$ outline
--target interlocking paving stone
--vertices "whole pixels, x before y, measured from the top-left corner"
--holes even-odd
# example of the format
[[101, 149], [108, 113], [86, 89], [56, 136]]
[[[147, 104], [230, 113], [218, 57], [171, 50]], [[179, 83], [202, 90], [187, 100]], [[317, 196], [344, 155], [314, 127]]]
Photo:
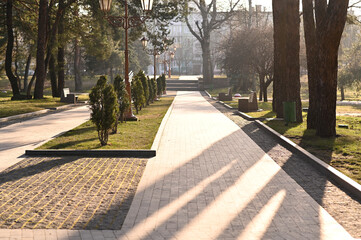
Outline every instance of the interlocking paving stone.
[[138, 203], [131, 208], [121, 231], [130, 239], [151, 239], [160, 232], [167, 231], [166, 239], [174, 238], [179, 239], [245, 239], [278, 236], [288, 239], [295, 236], [310, 237], [314, 239], [347, 239], [352, 237], [257, 145], [235, 124], [212, 106], [198, 93], [178, 92], [171, 114], [164, 131], [156, 157], [149, 161], [134, 199]]

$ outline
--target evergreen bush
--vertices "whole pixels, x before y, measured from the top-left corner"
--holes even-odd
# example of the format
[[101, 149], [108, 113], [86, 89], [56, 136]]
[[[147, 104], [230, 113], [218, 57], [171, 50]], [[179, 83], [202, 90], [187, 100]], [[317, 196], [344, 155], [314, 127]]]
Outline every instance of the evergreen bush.
[[153, 101], [156, 100], [157, 100], [157, 88], [158, 90], [157, 86], [157, 82], [156, 79], [152, 78], [151, 82], [152, 82], [153, 97]]
[[126, 112], [130, 105], [129, 99], [125, 84], [122, 78], [118, 75], [117, 75], [114, 80], [114, 89], [117, 95], [118, 109], [118, 113], [116, 118], [116, 122], [112, 130], [112, 133], [117, 133], [117, 128], [119, 119], [123, 124], [124, 116], [125, 112]]
[[162, 84], [162, 92], [165, 93], [166, 91], [166, 78], [165, 74], [162, 74], [161, 78], [162, 82], [161, 80]]
[[139, 111], [144, 104], [146, 100], [145, 101], [143, 86], [141, 81], [139, 77], [137, 76], [136, 75], [133, 79], [131, 88], [133, 104], [134, 104], [136, 111], [137, 115]]
[[105, 76], [101, 76], [97, 82], [97, 83], [92, 89], [89, 95], [91, 112], [91, 120], [96, 126], [98, 134], [98, 137], [102, 146], [106, 145], [108, 141], [109, 132], [112, 128], [116, 120], [118, 109], [117, 96], [112, 85], [108, 84]]
[[160, 96], [162, 95], [162, 88], [163, 90], [162, 83], [162, 76], [159, 76], [157, 79], [157, 95]]
[[137, 75], [140, 79], [142, 83], [144, 94], [145, 100], [145, 104], [142, 106], [144, 107], [144, 105], [150, 105], [149, 104], [149, 95], [150, 95], [149, 91], [149, 87], [148, 83], [147, 78], [144, 73], [144, 72], [140, 70]]
[[149, 97], [148, 102], [153, 103], [154, 101], [154, 97], [155, 99], [154, 93], [152, 81], [149, 77], [148, 75], [147, 79], [149, 88]]

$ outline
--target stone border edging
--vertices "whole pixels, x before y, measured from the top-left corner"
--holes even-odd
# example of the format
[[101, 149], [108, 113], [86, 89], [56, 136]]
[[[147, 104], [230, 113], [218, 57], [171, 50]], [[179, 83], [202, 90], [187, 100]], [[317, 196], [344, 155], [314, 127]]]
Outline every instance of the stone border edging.
[[154, 150], [58, 150], [51, 149], [47, 150], [27, 150], [25, 151], [25, 155], [32, 156], [45, 156], [49, 157], [58, 156], [71, 156], [92, 157], [121, 157], [144, 158], [148, 158], [155, 157], [156, 155], [156, 151]]
[[260, 118], [255, 118], [250, 116], [245, 113], [240, 111], [236, 111], [237, 115], [238, 115], [245, 119], [249, 121], [254, 121], [259, 119]]
[[158, 148], [160, 143], [161, 137], [163, 134], [165, 127], [166, 124], [169, 118], [174, 105], [174, 98], [171, 105], [170, 106], [167, 111], [163, 118], [161, 123], [159, 127], [156, 135], [153, 141], [153, 143], [150, 149], [155, 151], [159, 149]]
[[357, 196], [358, 199], [361, 199], [361, 185], [334, 168], [321, 160], [284, 136], [280, 134], [257, 119], [255, 122], [258, 127], [264, 130], [271, 135], [281, 141], [282, 145], [291, 151], [299, 153], [304, 156], [307, 160], [321, 171], [329, 176], [333, 179], [339, 184], [346, 189], [350, 191]]
[[0, 122], [6, 122], [19, 119], [36, 116], [46, 113], [50, 112], [51, 111], [65, 109], [70, 108], [76, 106], [82, 106], [85, 104], [67, 104], [62, 106], [51, 108], [49, 108], [33, 112], [26, 113], [22, 114], [15, 115], [7, 117], [0, 118]]
[[0, 122], [7, 122], [12, 120], [21, 119], [23, 118], [35, 116], [46, 113], [52, 110], [50, 109], [43, 109], [45, 110], [41, 110], [34, 112], [27, 113], [15, 115], [7, 117], [1, 118], [0, 117]]

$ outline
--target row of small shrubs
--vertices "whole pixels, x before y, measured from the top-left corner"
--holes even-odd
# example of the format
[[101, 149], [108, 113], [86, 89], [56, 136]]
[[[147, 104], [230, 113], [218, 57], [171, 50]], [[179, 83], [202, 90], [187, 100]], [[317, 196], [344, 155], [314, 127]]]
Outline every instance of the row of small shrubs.
[[[119, 121], [123, 122], [125, 113], [130, 104], [128, 95], [125, 84], [122, 78], [118, 75], [114, 80], [113, 84], [108, 83], [105, 76], [101, 76], [89, 95], [91, 112], [91, 120], [96, 126], [99, 140], [102, 146], [107, 145], [110, 129], [113, 134], [117, 133], [117, 128]], [[137, 113], [144, 107], [145, 107], [156, 100], [158, 96], [162, 95], [166, 88], [165, 75], [160, 76], [155, 80], [145, 76], [144, 71], [139, 71], [137, 75], [133, 77], [131, 88], [133, 103]]]
[[159, 76], [155, 81], [153, 77], [151, 80], [148, 76], [147, 78], [143, 72], [144, 71], [139, 71], [138, 74], [133, 77], [131, 89], [132, 93], [132, 99], [137, 113], [144, 107], [148, 105], [158, 98], [156, 97], [161, 95], [165, 92], [166, 86], [165, 76], [164, 74], [160, 76]]

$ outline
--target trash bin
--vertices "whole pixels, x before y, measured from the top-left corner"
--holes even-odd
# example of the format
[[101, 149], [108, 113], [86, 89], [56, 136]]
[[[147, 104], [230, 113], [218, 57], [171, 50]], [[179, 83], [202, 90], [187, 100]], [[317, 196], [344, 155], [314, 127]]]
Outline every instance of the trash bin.
[[284, 120], [286, 123], [292, 122], [296, 122], [296, 103], [294, 102], [283, 102], [283, 106]]

